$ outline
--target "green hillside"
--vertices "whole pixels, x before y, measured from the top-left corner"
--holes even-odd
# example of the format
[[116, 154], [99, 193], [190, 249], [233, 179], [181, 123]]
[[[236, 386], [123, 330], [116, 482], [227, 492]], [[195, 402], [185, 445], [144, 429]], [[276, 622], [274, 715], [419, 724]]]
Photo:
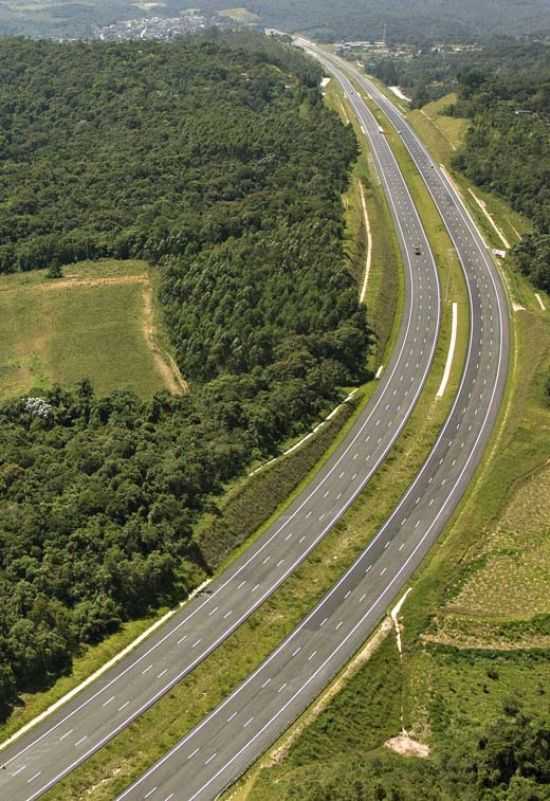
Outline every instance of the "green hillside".
[[517, 34], [550, 30], [550, 4], [548, 0], [528, 0], [518, 3], [513, 0], [492, 0], [482, 3], [471, 0], [363, 0], [345, 0], [335, 3], [330, 0], [238, 0], [168, 0], [148, 10], [146, 4], [129, 0], [89, 0], [85, 3], [65, 0], [29, 0], [23, 4], [10, 0], [1, 0], [0, 5], [0, 33], [71, 37], [91, 34], [94, 25], [104, 25], [117, 20], [143, 17], [147, 15], [176, 16], [184, 9], [197, 8], [212, 13], [231, 9], [239, 11], [233, 18], [245, 22], [256, 21], [255, 14], [260, 24], [291, 31], [302, 30], [326, 40], [381, 38], [385, 24], [392, 40], [442, 38], [452, 40], [498, 34]]

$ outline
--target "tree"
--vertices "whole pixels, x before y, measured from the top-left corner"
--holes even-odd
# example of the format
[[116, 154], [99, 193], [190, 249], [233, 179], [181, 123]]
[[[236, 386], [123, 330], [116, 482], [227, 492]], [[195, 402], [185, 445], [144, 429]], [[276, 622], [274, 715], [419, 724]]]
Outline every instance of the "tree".
[[47, 278], [52, 279], [58, 279], [63, 277], [63, 272], [62, 267], [60, 263], [57, 259], [54, 259], [51, 264], [47, 272]]

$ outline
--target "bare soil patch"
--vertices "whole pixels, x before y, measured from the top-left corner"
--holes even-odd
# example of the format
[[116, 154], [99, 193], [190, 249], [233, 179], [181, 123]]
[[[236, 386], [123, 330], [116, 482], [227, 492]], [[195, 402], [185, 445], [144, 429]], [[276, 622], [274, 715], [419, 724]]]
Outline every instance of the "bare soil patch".
[[144, 283], [143, 295], [144, 305], [144, 314], [143, 329], [146, 340], [155, 360], [155, 365], [162, 377], [169, 392], [174, 395], [181, 395], [186, 394], [189, 390], [189, 386], [181, 374], [175, 360], [168, 354], [161, 350], [156, 340], [153, 311], [152, 288], [148, 281]]
[[387, 748], [402, 756], [409, 757], [413, 757], [427, 759], [430, 755], [430, 747], [415, 740], [405, 733], [399, 735], [386, 741], [384, 744]]

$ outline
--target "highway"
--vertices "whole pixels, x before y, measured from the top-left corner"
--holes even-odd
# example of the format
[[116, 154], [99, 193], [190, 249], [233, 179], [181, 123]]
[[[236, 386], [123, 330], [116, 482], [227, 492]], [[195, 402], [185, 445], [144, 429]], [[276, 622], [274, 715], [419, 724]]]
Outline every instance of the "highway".
[[[115, 666], [44, 721], [0, 751], [0, 798], [12, 801], [34, 801], [114, 737], [193, 670], [269, 597], [328, 533], [353, 502], [389, 452], [403, 428], [421, 392], [432, 363], [440, 326], [440, 287], [434, 259], [413, 202], [391, 150], [374, 117], [361, 106], [362, 118], [398, 230], [405, 268], [405, 303], [396, 348], [372, 399], [334, 455], [278, 521], [199, 596], [180, 610], [170, 621]], [[193, 771], [198, 763], [188, 764]]]
[[[437, 205], [457, 249], [466, 279], [471, 306], [470, 334], [466, 365], [453, 408], [425, 464], [397, 507], [360, 558], [286, 640], [240, 686], [154, 766], [118, 797], [117, 801], [210, 801], [229, 786], [263, 753], [308, 706], [365, 641], [401, 588], [412, 576], [445, 527], [473, 477], [495, 425], [504, 394], [508, 370], [509, 322], [505, 295], [493, 263], [464, 207], [438, 167], [434, 164], [406, 122], [374, 88], [367, 84], [370, 95], [388, 111], [392, 123], [398, 126]], [[371, 113], [335, 60], [328, 62], [324, 54], [320, 59], [342, 85], [373, 144], [376, 140]]]

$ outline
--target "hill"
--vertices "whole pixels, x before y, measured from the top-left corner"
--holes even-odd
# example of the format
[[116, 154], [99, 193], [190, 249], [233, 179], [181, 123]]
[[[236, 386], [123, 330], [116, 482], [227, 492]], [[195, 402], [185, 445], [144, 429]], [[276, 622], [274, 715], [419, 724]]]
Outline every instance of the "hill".
[[153, 16], [174, 17], [191, 8], [197, 8], [210, 14], [229, 11], [232, 18], [241, 23], [256, 23], [289, 31], [304, 31], [318, 38], [331, 41], [382, 38], [384, 25], [388, 25], [388, 36], [393, 41], [437, 39], [458, 40], [483, 37], [494, 34], [520, 34], [550, 31], [550, 0], [526, 0], [520, 4], [512, 0], [492, 0], [482, 3], [469, 0], [344, 0], [336, 3], [325, 0], [238, 0], [169, 0], [153, 6], [129, 0], [94, 0], [84, 3], [61, 0], [30, 0], [22, 6], [11, 0], [3, 0], [0, 4], [0, 33], [68, 37], [93, 35], [95, 28], [115, 21]]
[[288, 30], [302, 30], [323, 39], [340, 40], [382, 39], [385, 24], [387, 25], [389, 39], [396, 41], [406, 40], [443, 39], [459, 40], [499, 33], [511, 33], [516, 34], [550, 29], [550, 2], [546, 0], [529, 0], [519, 4], [513, 0], [494, 0], [482, 3], [469, 0], [342, 0], [338, 3], [322, 0], [250, 0], [245, 4], [268, 24]]

